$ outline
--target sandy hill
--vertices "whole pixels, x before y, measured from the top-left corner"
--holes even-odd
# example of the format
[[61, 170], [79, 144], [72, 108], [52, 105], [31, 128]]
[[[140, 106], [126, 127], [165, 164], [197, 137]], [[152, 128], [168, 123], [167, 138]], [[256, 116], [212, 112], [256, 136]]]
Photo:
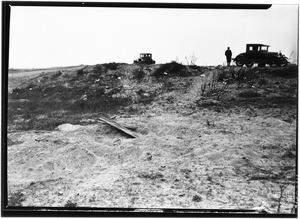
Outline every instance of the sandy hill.
[[[112, 63], [42, 72], [33, 76], [9, 77], [8, 114], [8, 184], [10, 205], [35, 206], [57, 206], [146, 208], [243, 209], [258, 211], [263, 209], [268, 212], [293, 213], [295, 208], [295, 182], [297, 91], [297, 66], [290, 66], [282, 68], [262, 68], [212, 67], [186, 66], [173, 62], [162, 65], [132, 65], [121, 63]], [[100, 117], [109, 119], [135, 132], [139, 137], [131, 138], [108, 124], [100, 121]]]

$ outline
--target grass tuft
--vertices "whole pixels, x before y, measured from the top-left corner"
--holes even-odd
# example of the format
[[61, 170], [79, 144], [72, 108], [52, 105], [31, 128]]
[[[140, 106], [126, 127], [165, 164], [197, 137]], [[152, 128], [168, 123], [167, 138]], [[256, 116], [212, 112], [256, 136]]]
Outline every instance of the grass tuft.
[[239, 96], [245, 98], [254, 98], [259, 97], [262, 95], [256, 91], [251, 90], [247, 90], [246, 91], [242, 91], [240, 94], [239, 92]]
[[22, 202], [26, 200], [25, 195], [20, 191], [16, 191], [18, 192], [13, 193], [12, 192], [8, 198], [8, 206], [22, 206]]
[[69, 199], [66, 204], [65, 203], [64, 207], [69, 207], [70, 208], [78, 206], [76, 205], [78, 204], [71, 201]]

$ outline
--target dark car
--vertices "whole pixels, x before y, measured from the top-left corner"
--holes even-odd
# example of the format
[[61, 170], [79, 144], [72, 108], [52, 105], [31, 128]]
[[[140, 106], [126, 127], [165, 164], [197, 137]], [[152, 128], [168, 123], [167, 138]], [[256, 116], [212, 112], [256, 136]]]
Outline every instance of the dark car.
[[134, 63], [147, 64], [155, 64], [155, 62], [152, 58], [152, 54], [150, 53], [141, 53], [140, 56], [140, 58], [136, 60], [134, 60]]
[[287, 57], [281, 54], [281, 52], [277, 53], [278, 52], [269, 52], [268, 50], [270, 46], [269, 45], [259, 44], [247, 44], [246, 47], [246, 51], [245, 53], [241, 53], [233, 59], [235, 61], [236, 65], [241, 67], [245, 64], [248, 67], [252, 67], [254, 63], [257, 63], [259, 67], [263, 67], [267, 64], [272, 67], [279, 66], [285, 66], [289, 64]]

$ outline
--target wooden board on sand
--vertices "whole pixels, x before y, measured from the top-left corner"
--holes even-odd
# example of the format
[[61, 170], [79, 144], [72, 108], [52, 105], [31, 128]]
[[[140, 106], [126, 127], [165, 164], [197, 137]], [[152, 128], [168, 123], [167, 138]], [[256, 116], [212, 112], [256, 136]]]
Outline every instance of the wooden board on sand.
[[99, 119], [104, 122], [123, 132], [131, 137], [136, 138], [138, 137], [138, 135], [130, 130], [120, 125], [113, 121], [106, 118], [102, 118], [100, 117]]

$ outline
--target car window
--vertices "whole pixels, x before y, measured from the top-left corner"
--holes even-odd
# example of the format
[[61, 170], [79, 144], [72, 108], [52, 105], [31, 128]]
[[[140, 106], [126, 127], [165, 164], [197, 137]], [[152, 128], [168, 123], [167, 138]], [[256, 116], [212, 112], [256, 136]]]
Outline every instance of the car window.
[[261, 49], [261, 51], [268, 51], [268, 47], [266, 46], [262, 46]]

